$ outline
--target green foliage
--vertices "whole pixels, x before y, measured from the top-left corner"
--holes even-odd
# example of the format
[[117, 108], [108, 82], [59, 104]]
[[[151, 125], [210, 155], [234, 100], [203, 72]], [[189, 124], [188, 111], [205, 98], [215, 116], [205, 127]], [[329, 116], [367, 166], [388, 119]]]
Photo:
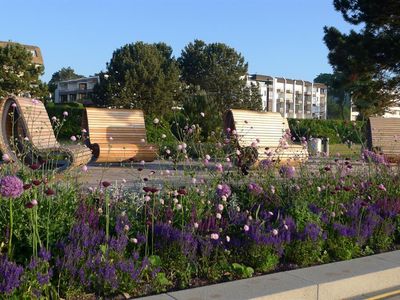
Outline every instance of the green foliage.
[[353, 25], [362, 25], [358, 31], [351, 30], [349, 34], [342, 33], [334, 27], [324, 27], [325, 34], [324, 40], [330, 52], [328, 58], [335, 71], [342, 73], [347, 82], [348, 88], [352, 93], [352, 99], [363, 117], [367, 117], [372, 114], [382, 114], [387, 106], [392, 104], [398, 93], [398, 87], [400, 83], [400, 54], [398, 50], [400, 46], [400, 25], [398, 21], [400, 14], [400, 2], [396, 0], [384, 0], [380, 1], [370, 0], [334, 0], [335, 9], [341, 13], [346, 21]]
[[133, 44], [128, 44], [114, 51], [113, 55], [110, 61], [107, 65], [107, 72], [99, 74], [100, 80], [100, 84], [95, 87], [94, 91], [95, 103], [102, 106], [121, 106], [127, 108], [135, 108], [142, 109], [148, 114], [153, 114], [161, 116], [171, 109], [179, 98], [180, 89], [179, 76], [179, 69], [173, 56], [171, 47], [163, 43], [148, 44], [141, 42], [137, 42]]
[[255, 269], [258, 272], [266, 273], [271, 271], [275, 269], [279, 262], [279, 257], [276, 252], [271, 246], [267, 245], [258, 245], [254, 244], [245, 252], [247, 253], [242, 253], [245, 263]]
[[347, 260], [361, 256], [361, 248], [357, 242], [353, 239], [348, 237], [338, 236], [339, 237], [329, 239], [327, 242], [327, 250], [330, 257], [334, 260]]
[[249, 278], [253, 276], [254, 270], [253, 268], [245, 266], [245, 265], [237, 263], [233, 263], [232, 266], [233, 271], [241, 278]]
[[84, 77], [83, 75], [79, 75], [75, 73], [74, 69], [70, 68], [72, 67], [66, 67], [68, 68], [63, 67], [63, 68], [53, 74], [48, 84], [49, 91], [52, 93], [52, 97], [54, 100], [54, 93], [57, 87], [57, 83], [60, 81], [75, 79]]
[[365, 143], [366, 139], [365, 131], [366, 133], [366, 123], [360, 121], [354, 122], [338, 120], [334, 120], [298, 119], [290, 119], [288, 120], [291, 133], [298, 139], [305, 136], [308, 140], [311, 137], [328, 137], [331, 144], [351, 142], [356, 143]]
[[44, 70], [44, 66], [35, 66], [32, 61], [32, 54], [21, 45], [17, 43], [11, 43], [4, 47], [0, 47], [0, 65], [2, 66], [0, 69], [0, 97], [6, 96], [10, 94], [18, 95], [22, 93], [30, 93], [33, 97], [44, 98], [47, 96], [47, 86], [40, 81], [39, 76], [43, 74]]
[[203, 41], [199, 40], [195, 40], [194, 42], [187, 45], [182, 52], [181, 56], [178, 60], [181, 70], [181, 79], [192, 88], [187, 92], [196, 95], [198, 87], [207, 94], [208, 101], [212, 102], [216, 109], [213, 113], [221, 115], [226, 109], [233, 108], [242, 108], [261, 109], [261, 99], [257, 87], [246, 87], [246, 81], [245, 76], [247, 75], [248, 65], [245, 61], [243, 56], [234, 49], [222, 43], [213, 43], [207, 44]]
[[323, 251], [323, 241], [321, 240], [313, 241], [308, 239], [304, 241], [296, 241], [291, 243], [285, 250], [285, 257], [288, 262], [293, 263], [301, 267], [305, 267], [317, 264], [323, 262], [324, 259], [326, 259], [326, 255]]
[[46, 105], [46, 109], [50, 118], [55, 117], [61, 120], [63, 119], [63, 112], [66, 111], [68, 112], [68, 117], [66, 117], [64, 122], [58, 133], [56, 131], [56, 135], [61, 139], [68, 139], [74, 135], [80, 135], [81, 133], [82, 116], [84, 108], [82, 104], [78, 103], [58, 104], [50, 103]]

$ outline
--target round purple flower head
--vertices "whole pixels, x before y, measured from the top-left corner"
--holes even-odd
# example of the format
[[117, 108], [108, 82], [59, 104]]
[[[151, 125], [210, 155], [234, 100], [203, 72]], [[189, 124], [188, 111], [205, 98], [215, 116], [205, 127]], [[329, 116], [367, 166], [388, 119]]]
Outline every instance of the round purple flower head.
[[257, 184], [255, 183], [251, 183], [248, 185], [248, 189], [250, 193], [251, 194], [255, 196], [258, 196], [262, 194], [263, 192], [263, 188]]
[[294, 177], [295, 173], [295, 168], [293, 166], [283, 165], [282, 167], [281, 165], [279, 172], [282, 177], [287, 178], [289, 179]]
[[3, 197], [10, 198], [16, 198], [20, 196], [23, 192], [24, 190], [23, 186], [23, 182], [18, 177], [14, 176], [4, 176], [0, 181], [0, 192]]
[[228, 198], [231, 194], [231, 190], [229, 186], [230, 185], [224, 184], [219, 184], [217, 187], [217, 188], [216, 192], [219, 197], [220, 197], [224, 196]]

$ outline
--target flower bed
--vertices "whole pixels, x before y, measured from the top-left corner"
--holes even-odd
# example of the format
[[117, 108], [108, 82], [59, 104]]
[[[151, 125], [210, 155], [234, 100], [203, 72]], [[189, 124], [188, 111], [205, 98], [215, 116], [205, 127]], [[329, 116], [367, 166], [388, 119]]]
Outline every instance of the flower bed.
[[[338, 160], [332, 165], [322, 165], [318, 167], [282, 167], [278, 176], [272, 164], [260, 164], [260, 168], [245, 176], [234, 167], [218, 167], [205, 178], [193, 178], [192, 185], [175, 189], [166, 188], [160, 191], [147, 182], [141, 193], [132, 193], [103, 181], [99, 188], [85, 192], [66, 182], [47, 181], [37, 169], [14, 176], [4, 176], [1, 181], [0, 226], [2, 233], [0, 267], [0, 292], [8, 297], [63, 297], [72, 298], [89, 294], [111, 297], [125, 293], [135, 296], [223, 281], [250, 277], [258, 274], [352, 258], [396, 248], [399, 240], [400, 208], [398, 174], [370, 152], [365, 157], [372, 161], [364, 165], [361, 173], [354, 171], [350, 160]], [[4, 173], [12, 173], [12, 163], [2, 167]]]
[[[162, 149], [172, 164], [188, 158], [189, 147], [195, 147], [207, 174], [197, 177], [196, 168], [187, 167], [184, 172], [191, 183], [185, 186], [169, 187], [168, 178], [173, 171], [155, 171], [166, 177], [164, 188], [160, 190], [153, 186], [151, 178], [142, 177], [144, 188], [139, 192], [132, 192], [122, 184], [117, 186], [102, 180], [97, 188], [85, 189], [76, 185], [76, 176], [89, 170], [86, 166], [74, 173], [67, 174], [59, 181], [45, 166], [35, 163], [18, 171], [8, 157], [3, 157], [0, 186], [0, 293], [3, 298], [64, 298], [137, 296], [249, 277], [265, 273], [353, 258], [394, 249], [399, 245], [400, 221], [400, 187], [397, 167], [389, 166], [380, 155], [366, 151], [355, 168], [351, 159], [335, 158], [323, 161], [318, 165], [289, 166], [270, 161], [261, 161], [256, 169], [251, 170], [245, 165], [237, 166], [230, 161], [243, 162], [241, 150], [229, 147], [231, 141], [215, 139], [215, 154], [202, 153], [201, 143], [190, 137], [178, 143], [173, 153], [169, 148]], [[187, 126], [186, 134], [193, 135], [197, 129]], [[135, 171], [140, 173], [147, 166], [143, 166]]]

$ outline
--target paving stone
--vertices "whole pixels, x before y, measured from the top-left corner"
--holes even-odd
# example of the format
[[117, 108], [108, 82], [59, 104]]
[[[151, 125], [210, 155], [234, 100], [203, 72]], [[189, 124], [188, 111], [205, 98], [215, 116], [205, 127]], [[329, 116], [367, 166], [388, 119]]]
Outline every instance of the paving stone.
[[166, 294], [158, 294], [160, 295], [156, 295], [150, 296], [137, 298], [133, 298], [131, 299], [138, 300], [173, 300], [175, 299], [170, 296]]

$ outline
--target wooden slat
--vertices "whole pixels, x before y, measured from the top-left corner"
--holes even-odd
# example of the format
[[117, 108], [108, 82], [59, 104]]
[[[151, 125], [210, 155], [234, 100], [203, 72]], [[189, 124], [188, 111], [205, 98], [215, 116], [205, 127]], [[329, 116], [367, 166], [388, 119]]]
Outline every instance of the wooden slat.
[[400, 153], [400, 118], [390, 118], [374, 117], [370, 117], [368, 124], [368, 137], [367, 137], [370, 150], [374, 150], [382, 153], [386, 156], [398, 156]]
[[155, 145], [147, 144], [145, 124], [143, 110], [117, 109], [86, 108], [83, 118], [82, 127], [86, 129], [88, 133], [88, 144], [93, 148], [97, 162], [119, 162], [128, 160], [139, 161], [153, 161], [156, 157], [157, 153], [157, 149]]
[[[237, 139], [239, 147], [249, 147], [254, 142], [258, 140], [258, 147], [259, 159], [267, 158], [284, 160], [289, 159], [295, 159], [304, 160], [308, 158], [308, 150], [300, 145], [294, 145], [288, 140], [289, 146], [285, 149], [279, 146], [282, 138], [289, 128], [287, 120], [280, 115], [280, 113], [251, 111], [247, 110], [240, 110], [232, 109], [225, 113], [224, 124], [225, 130], [229, 129], [237, 131]], [[269, 156], [265, 154], [265, 149], [267, 146], [274, 155]]]

